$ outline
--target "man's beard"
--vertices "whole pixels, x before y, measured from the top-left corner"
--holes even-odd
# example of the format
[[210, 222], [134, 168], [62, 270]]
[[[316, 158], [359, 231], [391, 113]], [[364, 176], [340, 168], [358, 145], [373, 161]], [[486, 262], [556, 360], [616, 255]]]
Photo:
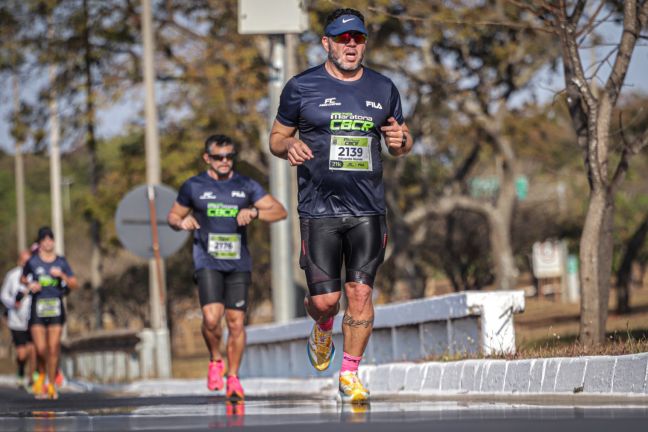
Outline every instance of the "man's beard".
[[332, 50], [329, 50], [328, 55], [328, 59], [340, 70], [346, 72], [354, 72], [361, 68], [362, 67], [362, 63], [364, 56], [364, 52], [362, 55], [359, 59], [356, 66], [352, 67], [344, 66], [339, 59], [334, 57], [333, 52]]
[[219, 179], [227, 179], [230, 175], [233, 169], [233, 167], [231, 167], [224, 173], [218, 170], [215, 170], [216, 174]]

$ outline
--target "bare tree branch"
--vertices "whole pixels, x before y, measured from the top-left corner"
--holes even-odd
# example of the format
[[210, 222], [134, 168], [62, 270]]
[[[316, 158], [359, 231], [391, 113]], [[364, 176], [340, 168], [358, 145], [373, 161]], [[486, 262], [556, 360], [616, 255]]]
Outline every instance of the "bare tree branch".
[[[576, 26], [579, 21], [585, 9], [587, 2], [586, 0], [578, 0], [571, 15], [568, 16], [568, 21]], [[565, 8], [566, 11], [566, 7], [564, 4], [564, 0], [562, 0], [561, 3]]]
[[625, 135], [624, 127], [623, 122], [623, 111], [619, 112], [620, 133], [623, 143], [623, 147], [620, 160], [617, 166], [611, 183], [611, 187], [615, 190], [617, 189], [625, 177], [625, 173], [626, 174], [629, 167], [629, 158], [632, 152], [631, 146], [628, 141]]
[[481, 149], [481, 145], [479, 142], [475, 142], [472, 149], [466, 158], [462, 162], [455, 172], [453, 179], [454, 182], [463, 182], [470, 171], [477, 161]]
[[598, 16], [605, 5], [607, 1], [601, 0], [597, 8], [590, 18], [589, 21], [585, 24], [581, 30], [577, 31], [577, 37], [590, 33], [593, 29], [597, 27], [600, 23], [595, 25], [595, 21], [597, 16]]
[[[611, 10], [605, 17], [601, 19], [596, 21], [589, 29], [588, 31], [582, 32], [584, 31], [579, 31], [577, 32], [577, 36], [583, 41], [593, 32], [599, 27], [605, 23], [609, 22], [609, 18], [613, 15], [614, 15], [615, 11]], [[581, 48], [585, 48], [582, 45]]]
[[491, 214], [494, 210], [493, 205], [485, 201], [481, 201], [465, 196], [450, 196], [443, 197], [435, 203], [429, 204], [425, 206], [418, 207], [404, 215], [403, 220], [409, 225], [417, 224], [432, 214], [445, 215], [457, 209], [471, 210], [483, 214]]
[[575, 85], [586, 104], [589, 112], [595, 110], [597, 101], [588, 84], [585, 74], [575, 38], [575, 26], [562, 21], [560, 34], [568, 57], [566, 60], [568, 60], [572, 70], [570, 71], [573, 75], [569, 81]]
[[610, 51], [598, 64], [590, 79], [594, 79], [598, 74], [601, 68], [604, 64], [609, 64], [608, 60], [614, 53], [618, 52], [619, 48], [617, 45], [616, 47], [611, 50]]
[[[605, 86], [605, 90], [610, 98], [611, 106], [615, 105], [625, 78], [640, 29], [640, 23], [637, 14], [636, 0], [628, 0], [624, 2], [624, 16], [623, 31], [619, 45], [619, 52], [617, 56], [611, 73]], [[648, 14], [648, 2], [644, 2], [642, 9], [643, 13]]]
[[642, 135], [636, 138], [633, 142], [629, 142], [625, 133], [626, 128], [623, 122], [623, 110], [619, 114], [619, 121], [620, 125], [619, 132], [623, 143], [623, 147], [621, 157], [612, 180], [612, 186], [615, 190], [619, 187], [625, 176], [629, 167], [629, 158], [634, 155], [638, 154], [643, 148], [648, 147], [648, 129], [646, 129]]

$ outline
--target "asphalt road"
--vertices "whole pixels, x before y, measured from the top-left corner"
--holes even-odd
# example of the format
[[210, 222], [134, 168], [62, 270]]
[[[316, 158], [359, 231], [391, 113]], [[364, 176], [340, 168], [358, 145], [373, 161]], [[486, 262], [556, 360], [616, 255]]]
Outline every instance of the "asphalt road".
[[648, 431], [648, 406], [585, 406], [581, 407], [549, 405], [532, 405], [499, 403], [436, 401], [378, 401], [366, 406], [342, 405], [330, 400], [276, 399], [249, 398], [244, 404], [232, 405], [219, 396], [180, 396], [146, 397], [119, 396], [96, 393], [63, 393], [58, 401], [40, 401], [23, 392], [0, 387], [0, 431], [21, 431], [26, 430], [49, 431], [175, 430], [248, 429], [261, 431], [359, 431], [370, 430], [374, 432], [391, 431], [404, 432], [408, 431], [551, 432], [607, 432], [611, 430], [634, 431]]

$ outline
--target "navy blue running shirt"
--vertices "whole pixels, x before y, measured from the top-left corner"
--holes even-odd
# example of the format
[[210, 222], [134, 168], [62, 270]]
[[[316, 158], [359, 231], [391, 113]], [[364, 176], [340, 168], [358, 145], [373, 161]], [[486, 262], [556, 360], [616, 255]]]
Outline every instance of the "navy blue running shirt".
[[216, 180], [210, 177], [206, 171], [189, 179], [182, 185], [178, 194], [177, 201], [182, 206], [190, 208], [201, 229], [194, 231], [193, 255], [195, 270], [206, 268], [226, 272], [251, 272], [252, 263], [247, 246], [246, 226], [238, 226], [236, 218], [240, 209], [250, 207], [256, 202], [267, 194], [263, 187], [257, 182], [248, 177], [234, 173], [230, 179], [224, 180]]
[[292, 78], [283, 89], [276, 119], [285, 126], [298, 128], [299, 139], [308, 145], [315, 157], [298, 167], [299, 202], [298, 211], [301, 218], [311, 218], [376, 215], [384, 215], [386, 211], [382, 173], [381, 136], [380, 126], [388, 124], [387, 119], [392, 116], [402, 125], [403, 119], [400, 97], [398, 90], [390, 79], [366, 67], [360, 79], [355, 81], [344, 81], [336, 79], [327, 72], [323, 64], [310, 69]]
[[69, 277], [74, 276], [74, 274], [66, 259], [61, 256], [56, 256], [55, 260], [51, 262], [46, 262], [42, 260], [38, 254], [34, 254], [28, 261], [23, 268], [23, 274], [28, 280], [38, 282], [41, 286], [41, 291], [37, 293], [33, 294], [33, 302], [36, 302], [38, 298], [59, 298], [63, 297], [65, 290], [61, 278], [55, 278], [50, 275], [51, 268], [56, 267], [60, 268], [63, 273]]

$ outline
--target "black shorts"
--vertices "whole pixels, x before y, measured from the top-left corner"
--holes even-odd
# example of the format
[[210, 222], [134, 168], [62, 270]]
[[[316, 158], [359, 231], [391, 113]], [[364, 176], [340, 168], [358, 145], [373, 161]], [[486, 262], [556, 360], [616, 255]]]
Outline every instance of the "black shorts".
[[247, 311], [248, 295], [249, 287], [251, 283], [251, 276], [250, 272], [225, 272], [209, 269], [200, 269], [195, 272], [194, 277], [199, 289], [199, 297], [201, 307], [213, 303], [223, 303], [226, 309], [234, 309], [243, 311]]
[[60, 304], [60, 313], [58, 316], [46, 317], [42, 317], [38, 315], [37, 311], [37, 307], [38, 297], [33, 297], [31, 305], [31, 313], [29, 322], [29, 326], [36, 325], [41, 325], [45, 326], [54, 325], [64, 325], [66, 321], [66, 314], [64, 302], [63, 298], [59, 298]]
[[300, 219], [301, 243], [300, 266], [305, 270], [310, 296], [341, 291], [341, 281], [340, 276], [343, 258], [346, 270], [346, 282], [357, 282], [373, 287], [374, 280], [379, 266], [383, 263], [387, 241], [387, 228], [384, 215], [377, 216], [344, 217], [334, 218], [308, 219]]
[[28, 344], [32, 342], [31, 334], [29, 330], [13, 330], [12, 328], [11, 332], [13, 343], [16, 347], [19, 347]]

